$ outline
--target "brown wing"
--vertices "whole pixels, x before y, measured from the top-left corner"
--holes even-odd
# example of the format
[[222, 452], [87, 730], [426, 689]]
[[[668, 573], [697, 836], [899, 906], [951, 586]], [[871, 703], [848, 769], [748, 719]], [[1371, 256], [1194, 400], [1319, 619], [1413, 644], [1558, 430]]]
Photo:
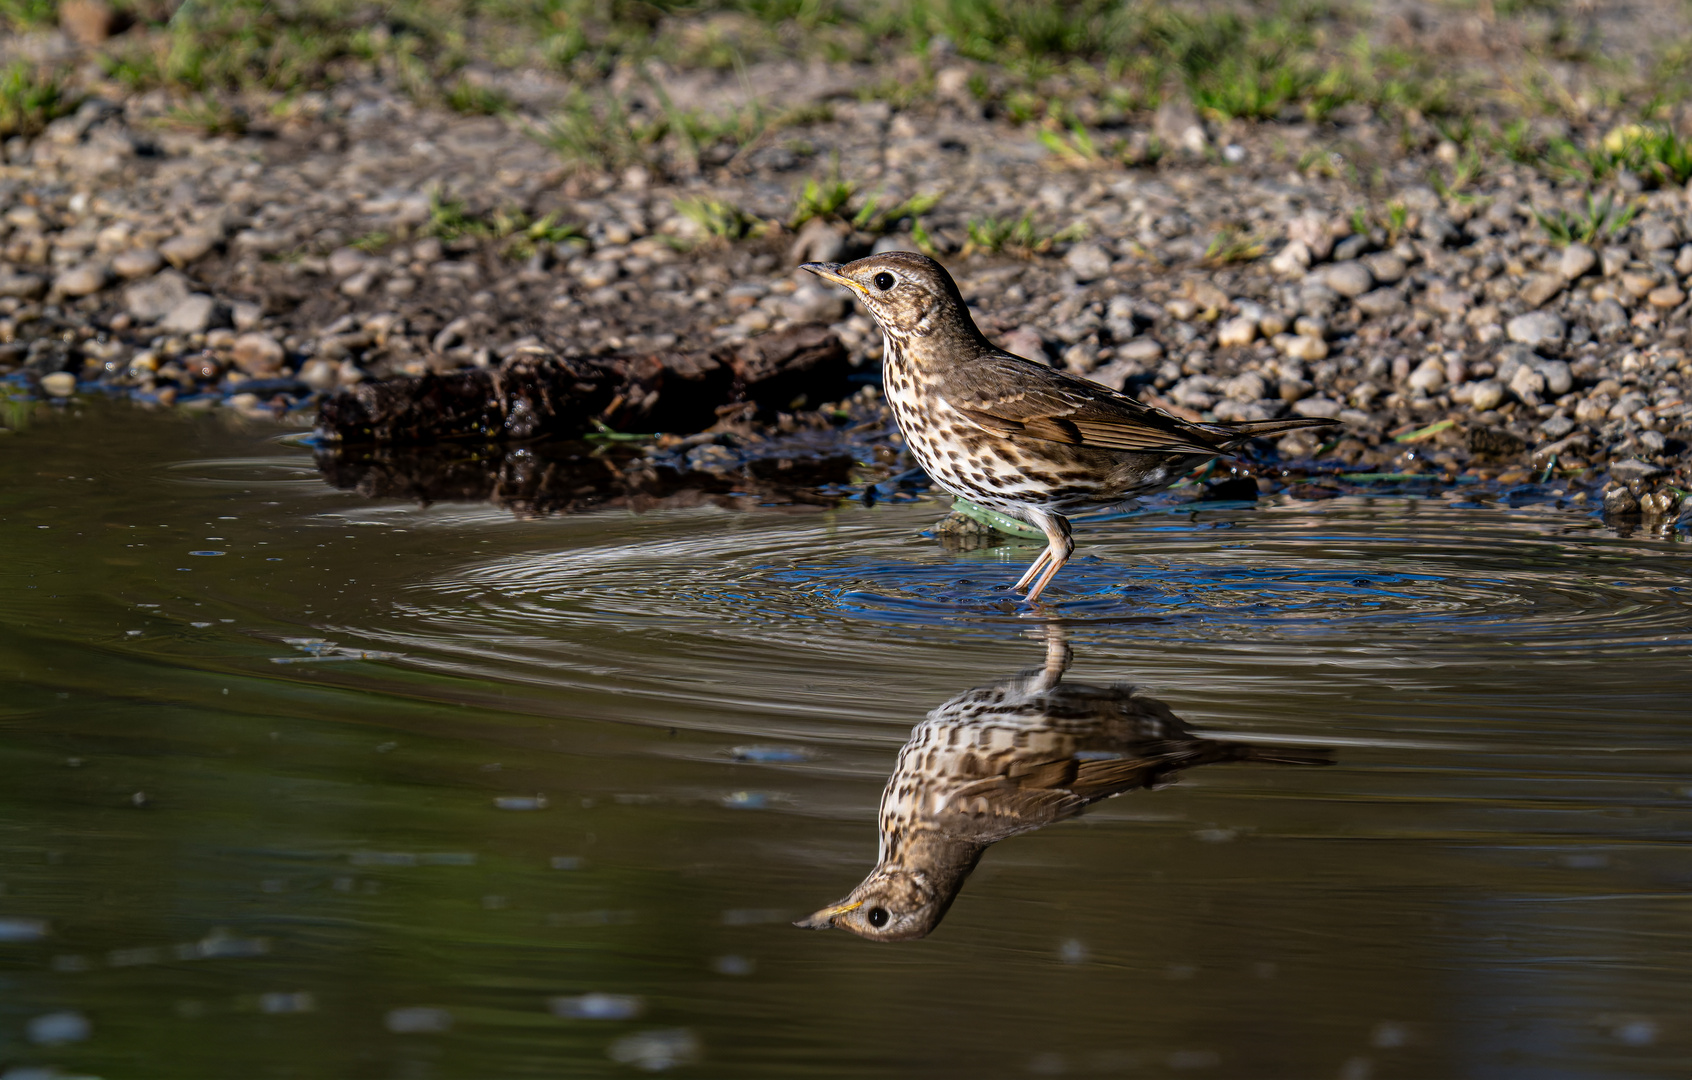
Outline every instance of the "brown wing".
[[1216, 454], [1230, 440], [1227, 432], [1188, 422], [1100, 385], [1003, 353], [984, 355], [968, 364], [967, 375], [944, 389], [954, 408], [984, 429], [1009, 438], [1017, 436], [1108, 450], [1161, 453]]

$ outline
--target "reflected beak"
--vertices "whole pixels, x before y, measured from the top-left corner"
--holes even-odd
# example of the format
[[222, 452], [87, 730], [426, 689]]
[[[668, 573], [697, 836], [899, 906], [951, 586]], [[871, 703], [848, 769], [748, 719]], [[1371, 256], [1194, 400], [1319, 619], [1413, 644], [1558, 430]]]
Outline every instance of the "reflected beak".
[[[794, 922], [795, 927], [813, 930], [824, 930], [832, 928], [836, 918], [862, 906], [863, 900], [841, 904], [821, 910], [805, 918]], [[821, 264], [807, 264], [807, 270], [812, 266]]]
[[840, 273], [841, 264], [835, 263], [818, 263], [814, 262], [802, 264], [800, 268], [833, 282], [847, 287], [857, 293], [861, 294], [865, 291], [861, 285]]

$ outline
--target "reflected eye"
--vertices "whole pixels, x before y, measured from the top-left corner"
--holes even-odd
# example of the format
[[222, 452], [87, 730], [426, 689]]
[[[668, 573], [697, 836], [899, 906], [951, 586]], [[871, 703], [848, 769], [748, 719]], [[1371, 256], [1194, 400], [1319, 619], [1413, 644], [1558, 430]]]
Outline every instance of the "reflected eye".
[[[884, 271], [876, 274], [872, 280], [873, 284], [878, 290], [885, 291], [891, 289], [894, 285], [896, 280], [894, 276], [890, 273]], [[883, 918], [885, 919], [885, 912], [883, 912]]]
[[[878, 929], [884, 927], [888, 923], [890, 916], [887, 910], [881, 907], [873, 907], [867, 914], [867, 919], [871, 926]], [[877, 275], [879, 277], [888, 275]]]

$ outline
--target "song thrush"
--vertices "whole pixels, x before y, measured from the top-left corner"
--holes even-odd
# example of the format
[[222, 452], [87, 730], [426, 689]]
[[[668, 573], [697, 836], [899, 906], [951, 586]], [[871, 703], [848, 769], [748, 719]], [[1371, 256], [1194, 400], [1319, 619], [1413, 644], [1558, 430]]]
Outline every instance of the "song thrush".
[[1165, 785], [1181, 770], [1216, 762], [1241, 761], [1305, 765], [1332, 764], [1329, 751], [1221, 741], [1198, 736], [1163, 704], [1124, 684], [1107, 687], [1060, 683], [1071, 656], [1060, 634], [1051, 633], [1045, 666], [1008, 680], [964, 692], [932, 711], [913, 731], [884, 790], [879, 811], [880, 850], [877, 866], [846, 898], [794, 924], [806, 929], [840, 928], [877, 941], [907, 940], [927, 936], [939, 923], [986, 848], [994, 842], [1076, 816], [1091, 803], [1138, 788]]
[[805, 263], [802, 268], [854, 291], [884, 333], [884, 391], [910, 450], [938, 487], [1042, 529], [1049, 545], [1014, 587], [1034, 602], [1074, 551], [1067, 514], [1085, 508], [1113, 505], [1164, 489], [1202, 462], [1241, 446], [1251, 438], [1299, 428], [1333, 425], [1331, 419], [1303, 418], [1224, 424], [1191, 423], [1098, 384], [1011, 354], [991, 344], [977, 328], [951, 276], [934, 260], [913, 252], [887, 252], [845, 264]]

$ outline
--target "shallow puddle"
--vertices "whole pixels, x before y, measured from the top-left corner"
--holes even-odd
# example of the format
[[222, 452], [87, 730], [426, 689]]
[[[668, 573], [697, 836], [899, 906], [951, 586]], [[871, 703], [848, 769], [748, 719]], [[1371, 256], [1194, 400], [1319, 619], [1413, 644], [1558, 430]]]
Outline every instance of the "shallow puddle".
[[[1651, 1077], [1683, 1074], [1692, 1055], [1686, 972], [1692, 968], [1692, 552], [1680, 537], [1621, 537], [1585, 513], [1395, 497], [1270, 506], [1178, 507], [1078, 529], [1079, 557], [1032, 613], [1006, 593], [1037, 545], [950, 552], [919, 534], [944, 512], [936, 501], [800, 512], [619, 511], [524, 521], [486, 507], [375, 501], [324, 484], [307, 452], [242, 423], [94, 409], [0, 441], [0, 1077], [282, 1077], [835, 1076]], [[1011, 814], [926, 939], [886, 944], [790, 924], [845, 897], [877, 862], [877, 803], [912, 730], [939, 745], [1053, 746], [1078, 769], [1146, 757], [1169, 765], [1078, 817], [977, 792], [976, 819]], [[1074, 694], [1163, 723], [1107, 737], [1077, 718]], [[1205, 745], [1303, 752], [1308, 762], [1197, 761], [1169, 732]], [[968, 755], [935, 753], [927, 780], [905, 770], [902, 790], [933, 793]], [[992, 735], [965, 706], [1008, 699]], [[1068, 650], [1061, 680], [1029, 672]]]

